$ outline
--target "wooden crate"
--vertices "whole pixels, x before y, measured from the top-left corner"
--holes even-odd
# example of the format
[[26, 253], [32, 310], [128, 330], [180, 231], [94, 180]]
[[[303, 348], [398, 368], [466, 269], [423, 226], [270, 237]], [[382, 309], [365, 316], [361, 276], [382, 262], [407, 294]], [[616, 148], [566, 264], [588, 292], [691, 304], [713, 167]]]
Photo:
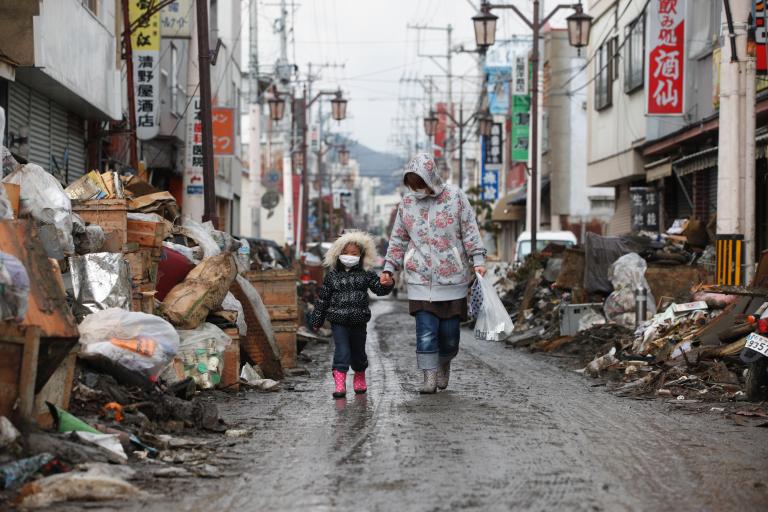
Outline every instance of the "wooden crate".
[[54, 422], [46, 403], [49, 402], [64, 410], [68, 410], [70, 402], [73, 382], [79, 346], [75, 346], [70, 352], [64, 360], [54, 372], [50, 379], [36, 395], [34, 402], [34, 414], [36, 422], [43, 428], [48, 429], [53, 427]]
[[8, 322], [0, 322], [0, 416], [33, 420], [35, 387], [37, 378], [37, 371], [39, 348], [39, 329], [34, 326], [23, 326]]
[[142, 221], [141, 220], [127, 219], [127, 242], [137, 242], [141, 247], [148, 248], [153, 248], [162, 247], [162, 243], [168, 234], [168, 230], [166, 224], [162, 222]]
[[111, 252], [119, 252], [127, 241], [127, 200], [123, 199], [101, 199], [103, 200], [72, 201], [73, 212], [81, 216], [87, 223], [101, 226], [104, 231], [106, 236], [105, 249]]
[[155, 281], [156, 276], [156, 267], [153, 268], [153, 259], [151, 253], [151, 249], [140, 249], [135, 251], [124, 253], [124, 258], [128, 263], [133, 283], [138, 285]]
[[281, 365], [285, 368], [295, 368], [297, 365], [297, 328], [296, 323], [291, 321], [285, 322], [273, 321], [272, 325], [276, 341], [279, 349]]
[[259, 293], [264, 303], [267, 307], [272, 306], [297, 306], [296, 272], [293, 270], [268, 270], [264, 271], [250, 271], [245, 273], [244, 277], [249, 280]]

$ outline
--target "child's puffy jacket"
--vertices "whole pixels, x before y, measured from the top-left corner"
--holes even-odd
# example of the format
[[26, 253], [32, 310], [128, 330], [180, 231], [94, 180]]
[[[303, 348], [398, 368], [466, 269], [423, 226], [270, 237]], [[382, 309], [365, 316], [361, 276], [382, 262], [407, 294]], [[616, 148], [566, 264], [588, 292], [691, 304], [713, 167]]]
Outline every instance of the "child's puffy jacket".
[[320, 328], [326, 320], [334, 324], [345, 325], [355, 325], [366, 324], [371, 318], [368, 297], [368, 290], [379, 296], [386, 296], [394, 287], [381, 285], [379, 276], [375, 272], [364, 270], [358, 266], [349, 271], [341, 270], [336, 268], [328, 270], [322, 286], [319, 292], [311, 318], [311, 326], [316, 329]]

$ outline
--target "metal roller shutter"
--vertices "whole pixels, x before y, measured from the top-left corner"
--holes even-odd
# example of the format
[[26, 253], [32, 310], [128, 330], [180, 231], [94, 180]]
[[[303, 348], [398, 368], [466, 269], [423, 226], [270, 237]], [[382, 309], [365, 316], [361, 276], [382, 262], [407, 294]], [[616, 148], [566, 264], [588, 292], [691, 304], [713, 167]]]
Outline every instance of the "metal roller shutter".
[[607, 235], [612, 236], [627, 234], [631, 232], [631, 204], [629, 194], [629, 185], [621, 185], [616, 188], [615, 210], [607, 228]]
[[8, 104], [7, 120], [9, 139], [8, 145], [11, 152], [25, 159], [28, 159], [28, 145], [20, 145], [17, 143], [10, 143], [14, 139], [21, 138], [29, 136], [29, 121], [30, 103], [29, 88], [10, 81], [8, 89]]
[[70, 183], [83, 175], [86, 167], [85, 124], [83, 119], [76, 115], [68, 112], [64, 108], [37, 92], [21, 84], [14, 82], [9, 86], [9, 128], [12, 133], [26, 135], [29, 141], [27, 154], [18, 153], [30, 162], [38, 164], [61, 180]]

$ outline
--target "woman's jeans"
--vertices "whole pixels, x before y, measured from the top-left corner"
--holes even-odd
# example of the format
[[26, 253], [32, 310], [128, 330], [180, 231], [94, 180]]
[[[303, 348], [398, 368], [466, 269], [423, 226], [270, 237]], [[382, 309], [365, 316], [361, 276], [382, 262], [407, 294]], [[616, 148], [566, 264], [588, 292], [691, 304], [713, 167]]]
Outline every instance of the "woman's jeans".
[[440, 365], [448, 362], [454, 358], [458, 352], [460, 336], [460, 317], [456, 316], [450, 319], [441, 319], [428, 311], [419, 311], [415, 313], [417, 341], [416, 347], [417, 357], [417, 365], [419, 369], [436, 369]]
[[332, 368], [345, 373], [351, 368], [356, 372], [362, 372], [366, 370], [368, 366], [368, 362], [365, 350], [365, 346], [367, 333], [365, 324], [350, 326], [346, 326], [335, 324], [331, 324], [335, 348]]

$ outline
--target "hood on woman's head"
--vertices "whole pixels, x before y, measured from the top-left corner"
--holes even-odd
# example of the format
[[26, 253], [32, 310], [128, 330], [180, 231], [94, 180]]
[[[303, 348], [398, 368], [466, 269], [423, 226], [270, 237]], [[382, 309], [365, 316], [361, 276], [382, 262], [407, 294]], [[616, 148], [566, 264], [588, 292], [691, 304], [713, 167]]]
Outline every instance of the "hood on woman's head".
[[362, 231], [348, 231], [334, 241], [325, 256], [324, 265], [329, 268], [335, 268], [340, 256], [348, 244], [356, 244], [361, 250], [361, 263], [364, 269], [369, 270], [374, 267], [377, 253], [374, 240], [372, 236], [366, 232]]
[[443, 181], [440, 177], [438, 172], [437, 165], [433, 158], [428, 153], [420, 153], [410, 160], [403, 170], [403, 180], [408, 173], [414, 173], [419, 176], [432, 191], [435, 195], [439, 195], [442, 191], [444, 187]]

